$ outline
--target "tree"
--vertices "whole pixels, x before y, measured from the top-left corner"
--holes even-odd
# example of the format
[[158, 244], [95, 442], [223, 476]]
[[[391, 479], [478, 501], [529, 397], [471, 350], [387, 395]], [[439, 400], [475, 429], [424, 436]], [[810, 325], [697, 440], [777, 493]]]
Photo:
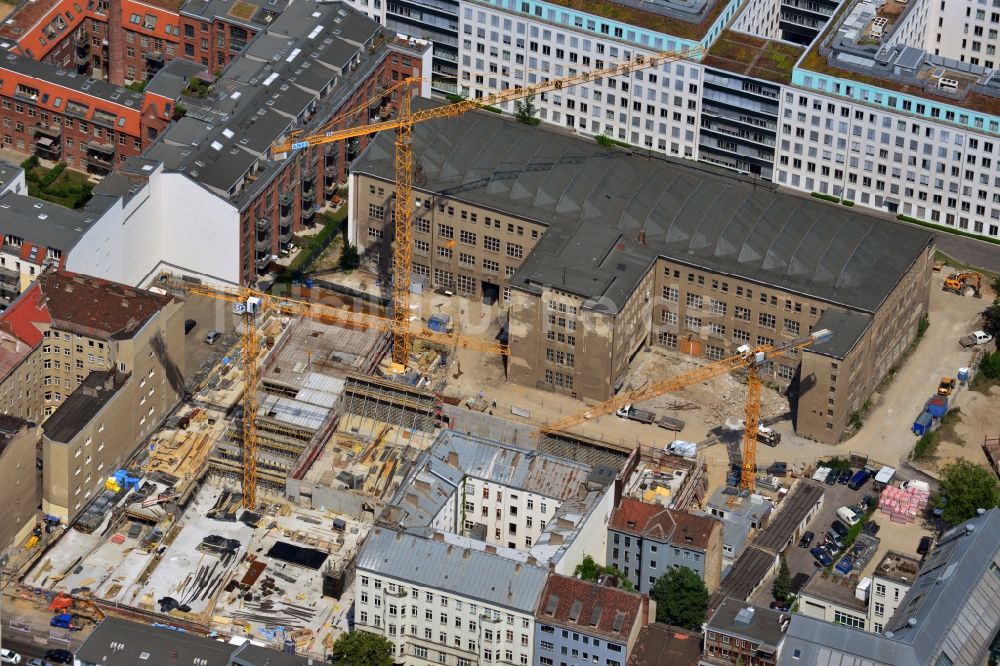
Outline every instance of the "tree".
[[981, 313], [984, 320], [983, 330], [996, 338], [1000, 338], [1000, 298], [998, 298]]
[[344, 246], [339, 261], [339, 266], [341, 270], [352, 270], [357, 268], [360, 264], [360, 258], [357, 246], [349, 243]]
[[774, 599], [782, 601], [787, 600], [791, 593], [791, 580], [790, 571], [785, 558], [781, 556], [779, 571], [772, 587], [772, 592]]
[[979, 371], [986, 379], [996, 379], [1000, 378], [1000, 351], [985, 354], [981, 358]]
[[528, 125], [535, 126], [540, 123], [540, 119], [536, 117], [537, 112], [537, 108], [534, 103], [535, 95], [530, 95], [522, 100], [515, 100], [515, 118], [517, 121]]
[[357, 631], [352, 633], [342, 634], [333, 645], [330, 655], [332, 663], [347, 666], [392, 666], [393, 662], [391, 651], [392, 645], [387, 639], [379, 635], [364, 631]]
[[709, 593], [703, 581], [691, 570], [685, 567], [676, 567], [657, 579], [650, 593], [650, 597], [656, 601], [656, 621], [695, 630], [699, 629], [705, 620]]
[[574, 571], [574, 575], [582, 580], [586, 580], [597, 581], [601, 575], [610, 576], [617, 579], [619, 585], [624, 589], [630, 591], [634, 591], [635, 586], [622, 571], [611, 565], [603, 566], [597, 565], [590, 555], [585, 555], [581, 563], [576, 566]]
[[944, 467], [941, 476], [940, 492], [934, 499], [933, 505], [942, 510], [942, 519], [951, 524], [957, 524], [975, 516], [978, 508], [989, 509], [1000, 505], [1000, 489], [994, 474], [985, 468], [966, 460], [959, 460]]

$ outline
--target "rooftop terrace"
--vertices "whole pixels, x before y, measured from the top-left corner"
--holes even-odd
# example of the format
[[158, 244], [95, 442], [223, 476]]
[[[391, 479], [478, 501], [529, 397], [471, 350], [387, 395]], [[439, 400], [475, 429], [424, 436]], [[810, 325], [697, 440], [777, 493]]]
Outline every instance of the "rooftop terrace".
[[834, 574], [830, 574], [818, 569], [802, 589], [801, 593], [834, 603], [844, 607], [856, 610], [864, 613], [867, 607], [865, 601], [857, 597], [856, 592], [857, 582]]
[[639, 0], [619, 0], [612, 2], [601, 0], [548, 0], [552, 4], [577, 10], [612, 20], [637, 26], [683, 39], [698, 40], [703, 38], [719, 16], [732, 0], [694, 0], [687, 2], [676, 0], [654, 0], [650, 3]]
[[724, 30], [712, 45], [703, 59], [703, 64], [734, 73], [780, 83], [789, 83], [794, 65], [805, 49], [795, 44], [765, 39], [752, 35], [732, 30]]
[[918, 572], [920, 564], [918, 560], [910, 556], [890, 550], [884, 556], [874, 571], [873, 575], [899, 583], [906, 584], [912, 584]]

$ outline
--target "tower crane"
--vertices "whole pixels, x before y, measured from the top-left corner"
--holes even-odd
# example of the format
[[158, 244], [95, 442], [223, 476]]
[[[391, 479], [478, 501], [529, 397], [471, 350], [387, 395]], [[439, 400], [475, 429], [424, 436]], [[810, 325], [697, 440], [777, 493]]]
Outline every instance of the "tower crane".
[[412, 87], [421, 79], [408, 78], [382, 92], [380, 98], [399, 90], [401, 94], [398, 112], [393, 119], [352, 127], [336, 129], [335, 125], [344, 120], [345, 115], [334, 119], [312, 134], [291, 134], [289, 139], [272, 144], [271, 153], [276, 157], [289, 154], [296, 150], [367, 135], [383, 130], [395, 130], [395, 236], [393, 256], [392, 297], [392, 355], [395, 362], [406, 365], [412, 333], [408, 321], [412, 261], [413, 169], [412, 133], [414, 125], [426, 121], [457, 116], [484, 106], [493, 106], [539, 94], [560, 90], [605, 77], [623, 75], [682, 59], [698, 59], [703, 49], [697, 48], [637, 56], [630, 60], [560, 78], [544, 80], [535, 84], [496, 91], [478, 98], [416, 111], [411, 108]]
[[[257, 436], [256, 421], [257, 405], [256, 388], [258, 384], [257, 366], [260, 350], [259, 318], [267, 311], [294, 317], [305, 317], [324, 323], [366, 328], [388, 333], [398, 331], [396, 323], [391, 319], [308, 301], [281, 297], [249, 288], [233, 288], [186, 281], [176, 276], [165, 274], [160, 277], [160, 284], [171, 289], [210, 297], [237, 304], [235, 310], [243, 316], [244, 331], [241, 337], [242, 361], [244, 370], [243, 423], [243, 459], [242, 504], [245, 509], [252, 510], [256, 508], [257, 473], [256, 466]], [[506, 344], [467, 336], [437, 332], [407, 323], [406, 333], [412, 337], [454, 348], [507, 355], [510, 351]]]
[[755, 481], [757, 436], [760, 417], [761, 382], [758, 371], [766, 362], [796, 350], [805, 348], [828, 339], [833, 335], [829, 329], [822, 329], [807, 336], [777, 345], [762, 345], [755, 348], [745, 345], [739, 347], [736, 354], [718, 361], [660, 381], [639, 389], [632, 390], [540, 427], [537, 436], [564, 431], [591, 418], [613, 412], [626, 405], [633, 404], [699, 383], [735, 370], [747, 369], [747, 399], [745, 409], [745, 428], [742, 443], [743, 462], [741, 472], [740, 485], [742, 489], [753, 490]]

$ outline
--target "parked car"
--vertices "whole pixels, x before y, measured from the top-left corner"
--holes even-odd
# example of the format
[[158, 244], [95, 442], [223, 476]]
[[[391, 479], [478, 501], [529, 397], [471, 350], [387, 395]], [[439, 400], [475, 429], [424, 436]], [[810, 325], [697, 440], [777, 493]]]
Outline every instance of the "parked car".
[[920, 541], [917, 548], [917, 553], [922, 556], [924, 556], [928, 553], [930, 549], [932, 544], [932, 540], [930, 536], [923, 536]]
[[877, 535], [880, 529], [880, 525], [874, 521], [870, 521], [865, 524], [862, 531], [867, 534], [873, 536]]
[[828, 485], [834, 485], [839, 475], [839, 470], [831, 469], [826, 478], [824, 482]]
[[804, 548], [808, 548], [811, 544], [815, 537], [814, 532], [810, 531], [806, 531], [802, 536], [797, 546]]
[[31, 658], [26, 662], [26, 666], [51, 666], [49, 663], [39, 658]]
[[45, 654], [45, 659], [58, 664], [71, 664], [74, 662], [72, 653], [64, 649], [48, 649]]
[[831, 531], [830, 531], [825, 534], [825, 540], [824, 544], [831, 552], [838, 552], [843, 549], [844, 545], [843, 537]]
[[222, 335], [222, 333], [216, 330], [212, 330], [205, 336], [205, 342], [210, 345], [214, 345]]
[[833, 560], [826, 548], [820, 546], [809, 550], [815, 559], [818, 566], [828, 566], [833, 563]]
[[848, 532], [848, 527], [843, 524], [840, 520], [834, 520], [831, 524], [831, 530], [835, 533], [842, 538], [845, 538]]
[[785, 612], [789, 611], [791, 606], [789, 602], [785, 600], [775, 600], [770, 603], [770, 608], [776, 610], [780, 611]]
[[849, 526], [853, 526], [860, 521], [860, 516], [850, 507], [845, 506], [838, 509], [836, 514], [838, 518]]
[[872, 476], [870, 471], [863, 469], [854, 474], [848, 483], [848, 487], [853, 490], [859, 490]]
[[22, 659], [21, 655], [9, 649], [0, 649], [0, 663], [9, 664], [20, 664]]
[[838, 484], [844, 485], [848, 484], [853, 475], [852, 469], [845, 469], [840, 471], [837, 480]]

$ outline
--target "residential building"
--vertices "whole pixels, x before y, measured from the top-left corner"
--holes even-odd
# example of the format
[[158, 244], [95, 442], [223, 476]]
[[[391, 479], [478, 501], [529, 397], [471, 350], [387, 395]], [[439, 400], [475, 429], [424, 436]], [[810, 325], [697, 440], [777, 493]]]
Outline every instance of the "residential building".
[[5, 508], [4, 520], [0, 526], [0, 553], [17, 544], [27, 537], [35, 526], [38, 518], [37, 509], [37, 479], [36, 466], [38, 435], [37, 428], [21, 418], [0, 414], [0, 502]]
[[183, 392], [182, 364], [184, 337], [181, 303], [173, 298], [98, 279], [61, 271], [49, 271], [41, 275], [0, 317], [4, 339], [2, 361], [5, 374], [0, 383], [0, 408], [22, 418], [46, 423], [41, 453], [46, 472], [42, 486], [43, 510], [66, 520], [72, 519], [109, 473], [115, 470], [177, 405]]
[[187, 0], [180, 8], [179, 56], [196, 63], [212, 71], [225, 68], [242, 53], [257, 34], [267, 29], [270, 25], [291, 3], [286, 0], [278, 0], [274, 2], [248, 2], [237, 0]]
[[730, 489], [725, 488], [717, 490], [706, 502], [706, 513], [720, 520], [723, 526], [723, 555], [724, 567], [728, 569], [742, 553], [749, 543], [752, 536], [766, 525], [773, 508], [771, 501], [759, 494], [735, 493]]
[[228, 643], [194, 634], [108, 616], [100, 623], [74, 653], [78, 666], [131, 666], [137, 663], [165, 664], [174, 662], [196, 664], [200, 666], [306, 666], [309, 659], [252, 644], [248, 640], [240, 644]]
[[595, 581], [586, 581], [573, 577], [554, 574], [549, 576], [538, 602], [535, 615], [534, 651], [537, 663], [543, 666], [551, 666], [562, 663], [573, 664], [597, 663], [606, 666], [625, 666], [631, 654], [642, 628], [655, 621], [656, 605], [648, 596], [607, 586]]
[[651, 623], [642, 628], [628, 659], [627, 666], [698, 666], [701, 654], [701, 634], [681, 628], [659, 623]]
[[394, 662], [408, 666], [437, 663], [469, 665], [496, 661], [525, 666], [536, 663], [533, 656], [534, 614], [548, 575], [547, 568], [509, 558], [495, 552], [445, 542], [443, 535], [427, 537], [375, 526], [358, 556], [356, 566], [355, 599], [355, 624], [358, 629], [381, 634], [392, 642]]
[[874, 666], [904, 666], [928, 664], [948, 664], [954, 666], [979, 666], [998, 656], [1000, 641], [1000, 510], [993, 508], [945, 532], [928, 555], [897, 609], [886, 623], [881, 634], [863, 632], [856, 628], [795, 614], [788, 628], [780, 662], [782, 666], [815, 663], [820, 659], [838, 663], [870, 663]]
[[889, 549], [873, 572], [868, 608], [868, 623], [867, 628], [875, 633], [882, 633], [885, 625], [894, 615], [904, 600], [919, 571], [920, 562], [915, 558]]
[[141, 154], [169, 124], [173, 116], [174, 100], [151, 92], [138, 93], [62, 69], [57, 65], [34, 60], [28, 56], [7, 52], [0, 63], [0, 132], [4, 148], [53, 161], [64, 161], [69, 167], [95, 175], [105, 175], [130, 156]]
[[769, 609], [748, 604], [737, 599], [727, 598], [715, 611], [705, 624], [703, 653], [701, 663], [707, 666], [721, 665], [770, 666], [777, 664], [782, 651], [788, 619], [788, 615]]
[[710, 593], [719, 586], [722, 566], [723, 527], [719, 520], [646, 503], [626, 497], [615, 507], [608, 525], [607, 564], [616, 567], [624, 573], [640, 592], [648, 594], [658, 578], [675, 567], [685, 567], [696, 573], [705, 583]]
[[[848, 348], [853, 354], [869, 354], [861, 391], [815, 392], [806, 384], [797, 420], [798, 434], [826, 442], [838, 441], [847, 423], [841, 416], [859, 408], [880, 380], [914, 337], [928, 298], [933, 245], [928, 232], [863, 216], [849, 209], [793, 196], [668, 159], [641, 158], [557, 132], [532, 127], [483, 112], [414, 127], [414, 152], [421, 155], [421, 174], [415, 189], [413, 281], [475, 297], [495, 294], [510, 313], [510, 380], [590, 400], [603, 400], [623, 384], [633, 354], [651, 344], [712, 360], [724, 358], [742, 344], [763, 345], [796, 339], [816, 329], [822, 314], [835, 308], [873, 319]], [[352, 170], [348, 236], [375, 262], [385, 261], [391, 235], [386, 211], [392, 207], [394, 156], [391, 136], [378, 136]], [[800, 375], [801, 353], [795, 353], [764, 368], [765, 376], [788, 383]], [[808, 371], [829, 376], [836, 360], [824, 356]], [[460, 153], [430, 148], [462, 145]]]

